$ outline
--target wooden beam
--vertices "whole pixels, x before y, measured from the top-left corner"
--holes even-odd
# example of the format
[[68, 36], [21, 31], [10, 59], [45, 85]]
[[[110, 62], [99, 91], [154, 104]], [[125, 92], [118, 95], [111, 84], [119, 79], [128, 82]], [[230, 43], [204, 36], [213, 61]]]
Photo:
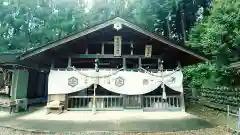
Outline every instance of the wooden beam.
[[[91, 42], [92, 41], [88, 42], [89, 46], [91, 44], [101, 44], [99, 43], [108, 44], [114, 44], [114, 41], [97, 41]], [[128, 44], [128, 45], [132, 43], [132, 41], [122, 41], [122, 44]]]
[[[150, 58], [146, 57], [144, 56], [146, 55], [129, 55], [115, 56], [112, 54], [103, 54], [105, 55], [100, 54], [99, 56], [98, 54], [98, 58], [113, 58], [111, 59], [118, 58], [127, 58], [136, 59], [140, 58], [145, 59], [157, 59], [163, 57], [160, 55], [154, 55], [151, 57]], [[69, 57], [74, 58], [88, 58], [95, 59], [97, 56], [97, 54], [76, 54], [72, 55]], [[60, 58], [68, 58], [69, 56], [63, 56]]]

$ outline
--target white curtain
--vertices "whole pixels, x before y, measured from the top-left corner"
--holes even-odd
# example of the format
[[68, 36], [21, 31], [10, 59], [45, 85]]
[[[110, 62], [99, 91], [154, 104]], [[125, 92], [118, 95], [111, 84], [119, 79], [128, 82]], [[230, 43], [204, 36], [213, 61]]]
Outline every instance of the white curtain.
[[95, 83], [110, 91], [121, 94], [132, 95], [136, 95], [148, 93], [156, 89], [163, 83], [175, 91], [182, 92], [183, 90], [182, 84], [183, 76], [181, 71], [167, 71], [155, 73], [147, 73], [128, 71], [114, 71], [100, 70], [98, 73], [93, 70], [79, 71], [59, 71], [51, 70], [49, 75], [48, 94], [65, 94], [83, 90], [89, 87]]
[[106, 78], [103, 78], [99, 79], [99, 85], [108, 90], [116, 93], [130, 95], [136, 95], [148, 93], [154, 90], [160, 86], [162, 82], [155, 77], [148, 74], [141, 73], [139, 72], [121, 71], [116, 74]]
[[[183, 75], [181, 71], [164, 71], [163, 74], [163, 80], [164, 84], [168, 86], [170, 88], [174, 90], [179, 92], [183, 92]], [[157, 72], [159, 73], [153, 73], [153, 75], [160, 76], [161, 76], [161, 72]]]
[[[81, 75], [74, 71], [57, 71], [51, 70], [49, 74], [48, 83], [48, 94], [64, 94], [71, 93], [83, 90], [89, 87], [93, 84], [95, 80], [93, 79], [88, 78], [82, 75]], [[88, 73], [91, 74], [91, 73], [92, 72]]]

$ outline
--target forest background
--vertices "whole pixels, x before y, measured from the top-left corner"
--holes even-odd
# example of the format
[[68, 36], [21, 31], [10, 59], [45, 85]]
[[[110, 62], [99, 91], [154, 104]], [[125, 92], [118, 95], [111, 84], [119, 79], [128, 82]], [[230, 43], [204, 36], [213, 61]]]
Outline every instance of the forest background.
[[237, 78], [237, 74], [227, 68], [229, 63], [238, 61], [240, 58], [240, 0], [0, 0], [0, 52], [24, 52], [65, 36], [82, 30], [110, 19], [116, 17], [120, 17], [154, 33], [165, 36], [174, 40], [183, 46], [187, 46], [196, 51], [203, 54], [210, 59], [210, 61], [187, 67], [184, 67], [184, 86], [196, 89], [206, 87], [214, 88], [220, 86], [232, 87], [238, 85]]

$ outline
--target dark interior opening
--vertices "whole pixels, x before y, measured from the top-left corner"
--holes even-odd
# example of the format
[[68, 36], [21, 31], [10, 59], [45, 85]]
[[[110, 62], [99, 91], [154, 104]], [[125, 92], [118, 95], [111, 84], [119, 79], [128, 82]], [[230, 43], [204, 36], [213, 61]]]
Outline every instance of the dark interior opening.
[[[162, 94], [163, 89], [161, 88], [161, 84], [159, 87], [149, 93], [144, 94], [144, 96], [150, 96], [153, 95], [151, 96], [156, 95], [161, 96]], [[180, 95], [180, 92], [174, 90], [165, 85], [165, 91], [167, 96], [171, 95], [172, 97], [172, 95], [177, 96], [175, 95]]]
[[122, 55], [130, 55], [131, 53], [131, 45], [129, 44], [122, 44]]
[[93, 59], [72, 59], [72, 66], [74, 66], [76, 68], [94, 68], [95, 66], [94, 62], [95, 64], [95, 60]]
[[139, 65], [137, 57], [136, 59], [132, 59], [128, 58], [127, 60], [126, 58], [126, 68], [129, 69], [136, 69], [140, 66]]
[[117, 68], [118, 69], [123, 67], [122, 64], [122, 59], [110, 59], [106, 58], [102, 59], [100, 57], [99, 62], [99, 68]]
[[88, 47], [88, 53], [91, 54], [99, 54], [97, 53], [101, 54], [101, 44], [89, 44]]
[[133, 52], [134, 54], [139, 55], [144, 55], [145, 53], [145, 45], [141, 44], [136, 44], [135, 46], [134, 44]]
[[[94, 85], [91, 85], [91, 86], [87, 88], [84, 90], [79, 91], [72, 93], [68, 94], [71, 96], [93, 96], [94, 94]], [[120, 95], [120, 94], [109, 91], [99, 85], [97, 85], [96, 92], [96, 96], [109, 96], [113, 95], [111, 96], [116, 96]]]
[[39, 72], [34, 70], [30, 70], [29, 68], [28, 72], [29, 71], [28, 87], [27, 92], [27, 98], [31, 99], [43, 97], [46, 97], [48, 93], [47, 92], [48, 74], [43, 72]]
[[146, 69], [158, 69], [158, 59], [144, 58], [146, 59], [142, 59], [142, 67]]
[[104, 44], [104, 54], [114, 54], [114, 45], [112, 44]]
[[54, 65], [55, 63], [54, 68], [67, 68], [68, 64], [68, 59], [58, 59], [54, 61]]

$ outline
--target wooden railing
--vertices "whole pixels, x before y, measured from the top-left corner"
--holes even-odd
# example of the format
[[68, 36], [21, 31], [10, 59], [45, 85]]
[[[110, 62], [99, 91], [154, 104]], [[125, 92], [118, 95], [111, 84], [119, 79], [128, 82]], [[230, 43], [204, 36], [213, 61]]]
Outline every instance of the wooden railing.
[[[142, 100], [140, 104], [136, 104], [136, 108], [142, 109], [141, 108], [148, 110], [146, 109], [153, 110], [177, 110], [181, 109], [181, 100], [180, 96], [167, 96], [167, 98], [164, 102], [162, 99], [162, 96], [143, 96]], [[125, 98], [122, 96], [96, 96], [95, 99], [96, 99], [96, 103], [95, 105], [97, 110], [123, 110], [123, 108], [126, 108], [130, 106], [124, 106], [124, 102], [127, 103], [128, 99], [129, 98]], [[68, 110], [92, 110], [92, 106], [93, 96], [69, 96], [68, 99]], [[131, 108], [134, 108], [134, 106], [131, 106]]]
[[[123, 97], [121, 96], [97, 96], [95, 97], [96, 101], [96, 109], [99, 110], [122, 110], [123, 108]], [[92, 108], [92, 102], [94, 97], [92, 96], [69, 96], [68, 99], [68, 110], [91, 110]]]
[[180, 96], [167, 96], [167, 98], [164, 102], [164, 100], [162, 100], [162, 96], [144, 96], [143, 99], [143, 105], [144, 109], [153, 109], [162, 110], [181, 109], [181, 107]]

